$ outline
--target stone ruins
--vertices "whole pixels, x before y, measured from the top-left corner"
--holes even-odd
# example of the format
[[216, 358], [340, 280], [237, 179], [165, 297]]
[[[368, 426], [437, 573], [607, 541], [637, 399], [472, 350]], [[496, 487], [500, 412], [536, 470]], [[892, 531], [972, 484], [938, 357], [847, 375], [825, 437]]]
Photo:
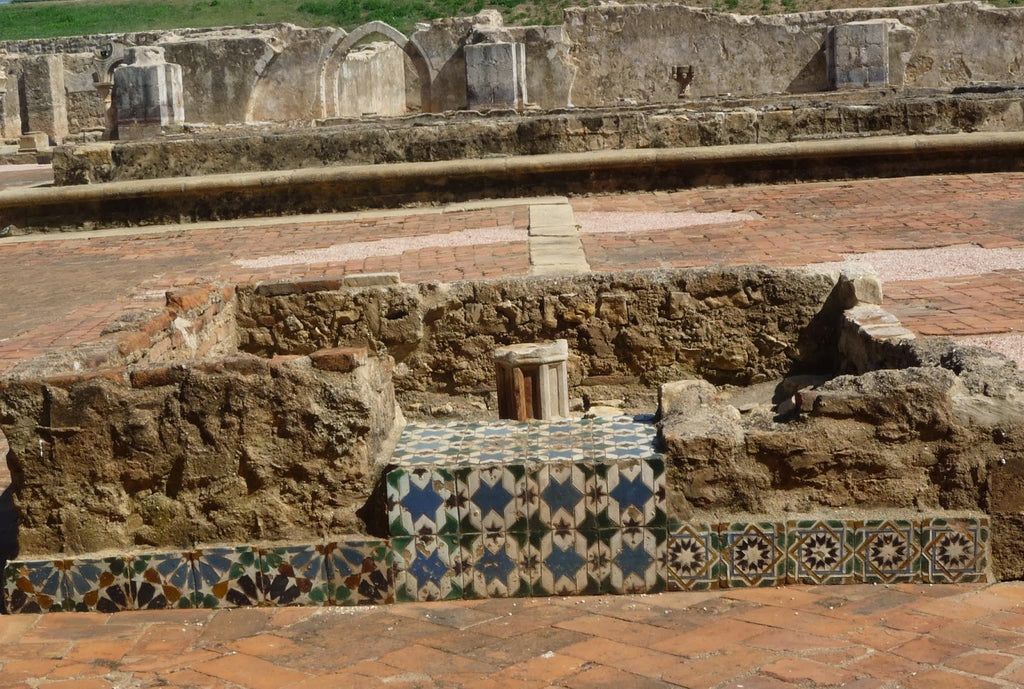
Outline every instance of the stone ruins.
[[[605, 273], [551, 271], [528, 278], [406, 284], [395, 273], [251, 284], [209, 284], [173, 290], [161, 312], [128, 313], [102, 337], [19, 365], [0, 380], [0, 427], [9, 444], [21, 551], [4, 572], [7, 611], [389, 602], [464, 597], [622, 592], [812, 583], [928, 581], [938, 583], [1024, 577], [1024, 375], [1000, 354], [912, 335], [882, 308], [882, 286], [871, 272], [824, 273], [747, 267]], [[51, 146], [59, 189], [8, 193], [0, 201], [0, 223], [39, 232], [73, 226], [337, 209], [339, 203], [441, 201], [459, 192], [485, 195], [553, 186], [575, 192], [662, 183], [728, 182], [780, 175], [797, 158], [805, 170], [927, 165], [959, 142], [899, 151], [859, 140], [887, 135], [988, 131], [962, 163], [995, 170], [1017, 167], [1023, 117], [1024, 11], [957, 4], [748, 18], [672, 5], [611, 5], [567, 10], [561, 26], [511, 27], [495, 12], [419, 25], [409, 37], [377, 21], [350, 32], [269, 25], [0, 43], [1, 135], [36, 153]], [[394, 170], [440, 161], [450, 184], [413, 189]], [[726, 162], [693, 155], [694, 148], [752, 145]], [[608, 398], [623, 401], [614, 419], [593, 412]], [[785, 164], [765, 152], [792, 142]], [[846, 148], [799, 146], [838, 138]]]

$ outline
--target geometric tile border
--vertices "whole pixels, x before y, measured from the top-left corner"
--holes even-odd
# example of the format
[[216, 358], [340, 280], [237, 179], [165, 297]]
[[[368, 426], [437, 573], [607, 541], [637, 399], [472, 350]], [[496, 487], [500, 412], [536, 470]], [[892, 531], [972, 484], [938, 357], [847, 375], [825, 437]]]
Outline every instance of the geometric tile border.
[[388, 539], [349, 538], [308, 545], [221, 547], [117, 557], [58, 558], [8, 562], [4, 572], [3, 593], [7, 613], [152, 609], [191, 607], [388, 604], [397, 602], [475, 598], [646, 593], [802, 584], [986, 582], [989, 519], [984, 516], [924, 516], [918, 519], [832, 520], [793, 515], [786, 521], [740, 521], [711, 524], [671, 521], [667, 528], [631, 527], [601, 530], [558, 528], [542, 531], [399, 536]]

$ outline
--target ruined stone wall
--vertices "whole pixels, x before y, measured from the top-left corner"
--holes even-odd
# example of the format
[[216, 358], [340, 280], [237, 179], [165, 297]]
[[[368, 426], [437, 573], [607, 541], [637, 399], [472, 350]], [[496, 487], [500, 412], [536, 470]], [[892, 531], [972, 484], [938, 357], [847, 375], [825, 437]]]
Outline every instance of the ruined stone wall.
[[676, 65], [692, 65], [695, 70], [689, 97], [827, 91], [826, 51], [829, 28], [846, 23], [876, 19], [895, 19], [890, 35], [891, 85], [947, 87], [983, 82], [1020, 82], [1024, 60], [1024, 45], [1017, 39], [1024, 31], [1024, 12], [992, 8], [979, 3], [953, 3], [940, 5], [832, 11], [758, 17], [726, 14], [674, 5], [608, 5], [566, 10], [565, 26], [573, 47], [572, 56], [578, 71], [571, 98], [575, 105], [604, 104], [624, 99], [642, 103], [675, 101], [680, 91], [671, 71]]
[[431, 284], [344, 287], [342, 282], [273, 283], [238, 289], [239, 349], [264, 356], [307, 353], [324, 347], [361, 345], [396, 358], [395, 385], [400, 394], [431, 393], [486, 396], [495, 388], [493, 350], [501, 345], [564, 338], [569, 342], [569, 379], [572, 386], [633, 383], [651, 385], [681, 377], [700, 377], [720, 383], [744, 385], [778, 377], [793, 369], [829, 367], [835, 346], [835, 317], [831, 322], [823, 306], [835, 286], [831, 277], [781, 270], [738, 268], [734, 269], [662, 271]]
[[7, 457], [14, 484], [22, 555], [63, 552], [73, 554], [146, 545], [188, 547], [198, 543], [243, 542], [249, 539], [306, 540], [330, 533], [356, 533], [365, 529], [355, 512], [364, 504], [375, 479], [373, 465], [394, 427], [396, 411], [388, 361], [348, 352], [319, 352], [312, 356], [270, 361], [248, 355], [206, 360], [187, 366], [169, 365], [106, 370], [100, 375], [0, 382], [0, 423], [11, 447]]
[[999, 93], [952, 94], [921, 91], [894, 95], [849, 93], [826, 103], [814, 98], [763, 99], [726, 102], [717, 105], [603, 109], [572, 109], [553, 113], [429, 115], [326, 126], [312, 130], [283, 130], [252, 132], [220, 132], [213, 136], [71, 146], [54, 151], [54, 173], [57, 186], [162, 177], [343, 165], [452, 160], [500, 155], [524, 155], [646, 148], [684, 147], [813, 140], [883, 135], [952, 133], [966, 131], [1012, 131], [1024, 128], [1024, 90], [1009, 90]]
[[363, 115], [393, 116], [406, 114], [405, 91], [406, 93], [404, 54], [394, 43], [374, 43], [351, 52], [341, 66], [339, 78], [339, 117], [359, 117]]

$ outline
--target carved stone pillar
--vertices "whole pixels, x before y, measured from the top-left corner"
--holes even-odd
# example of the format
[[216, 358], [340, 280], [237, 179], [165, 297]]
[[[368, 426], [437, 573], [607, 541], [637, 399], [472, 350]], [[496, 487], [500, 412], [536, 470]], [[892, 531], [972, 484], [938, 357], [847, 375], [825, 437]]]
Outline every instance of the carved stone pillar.
[[494, 353], [497, 378], [497, 392], [500, 418], [518, 420], [567, 418], [569, 414], [569, 403], [567, 377], [567, 363], [568, 349], [566, 340], [561, 339], [551, 343], [532, 343], [513, 345], [497, 349]]

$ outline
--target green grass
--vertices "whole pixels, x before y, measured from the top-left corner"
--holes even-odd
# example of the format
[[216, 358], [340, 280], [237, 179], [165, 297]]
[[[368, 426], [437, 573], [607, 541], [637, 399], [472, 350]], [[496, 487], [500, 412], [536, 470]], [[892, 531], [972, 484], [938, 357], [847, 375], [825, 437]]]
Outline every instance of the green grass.
[[[416, 22], [442, 17], [470, 16], [485, 8], [501, 9], [507, 23], [523, 25], [559, 23], [562, 9], [569, 6], [595, 4], [596, 0], [174, 0], [164, 2], [145, 0], [62, 0], [36, 1], [16, 0], [10, 5], [0, 5], [0, 40], [6, 40], [192, 27], [196, 28], [289, 22], [307, 27], [337, 26], [350, 30], [367, 21], [381, 20], [408, 34]], [[685, 4], [748, 14], [763, 14], [880, 5], [878, 0], [702, 0], [680, 0]], [[1023, 0], [989, 0], [997, 6], [1018, 6]]]

